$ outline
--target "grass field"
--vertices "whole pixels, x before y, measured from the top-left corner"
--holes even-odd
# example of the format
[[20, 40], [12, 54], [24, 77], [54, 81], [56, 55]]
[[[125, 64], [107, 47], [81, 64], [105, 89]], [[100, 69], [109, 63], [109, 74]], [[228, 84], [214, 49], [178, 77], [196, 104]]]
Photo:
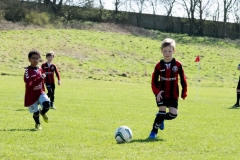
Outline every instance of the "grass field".
[[[179, 115], [177, 119], [165, 122], [165, 131], [160, 131], [157, 140], [147, 140], [157, 108], [149, 84], [130, 83], [88, 80], [74, 79], [62, 79], [62, 85], [56, 88], [56, 104], [57, 110], [49, 110], [50, 123], [47, 124], [42, 121], [43, 131], [33, 131], [34, 123], [31, 114], [23, 107], [24, 89], [24, 84], [21, 77], [11, 76], [0, 76], [0, 80], [1, 84], [0, 93], [1, 100], [0, 105], [1, 109], [0, 138], [0, 159], [157, 159], [237, 159], [240, 155], [239, 151], [240, 133], [239, 127], [240, 115], [240, 109], [228, 109], [235, 101], [235, 89], [231, 88], [218, 88], [202, 87], [198, 88], [199, 94], [197, 95], [196, 88], [192, 86], [189, 87], [188, 96], [185, 101], [179, 99]], [[116, 144], [114, 137], [115, 129], [122, 125], [127, 125], [133, 130], [133, 139], [130, 143], [124, 144]]]
[[[23, 159], [47, 159], [51, 160], [60, 159], [110, 159], [141, 159], [145, 160], [160, 159], [194, 159], [212, 160], [219, 159], [239, 159], [240, 140], [239, 133], [240, 109], [229, 109], [235, 103], [236, 95], [235, 90], [239, 74], [236, 68], [239, 63], [240, 53], [238, 41], [215, 39], [204, 37], [189, 37], [185, 35], [164, 33], [152, 31], [150, 37], [136, 36], [129, 34], [79, 30], [35, 29], [37, 30], [18, 30], [0, 31], [0, 60], [1, 64], [0, 71], [0, 106], [1, 110], [0, 119], [0, 159], [8, 160]], [[177, 43], [177, 50], [174, 56], [182, 62], [188, 80], [188, 96], [185, 101], [179, 99], [179, 114], [176, 120], [165, 122], [165, 131], [160, 131], [156, 140], [147, 140], [157, 109], [150, 85], [151, 74], [155, 65], [161, 58], [159, 47], [160, 42], [167, 37], [173, 37]], [[24, 95], [23, 68], [29, 65], [27, 54], [33, 48], [38, 49], [42, 54], [43, 61], [45, 53], [51, 50], [55, 51], [56, 55], [54, 62], [59, 68], [62, 79], [62, 85], [56, 87], [56, 99], [55, 103], [57, 110], [49, 110], [50, 123], [46, 124], [42, 121], [43, 131], [35, 131], [32, 116], [23, 105]], [[133, 139], [130, 143], [122, 144], [117, 144], [114, 138], [114, 132], [120, 125], [125, 125], [131, 128], [133, 132]], [[199, 72], [197, 63], [193, 62], [198, 54], [201, 58]]]
[[[238, 73], [236, 69], [239, 62], [240, 54], [240, 45], [235, 41], [222, 40], [203, 37], [190, 37], [186, 35], [176, 34], [171, 34], [159, 32], [155, 33], [155, 37], [148, 37], [134, 36], [130, 34], [124, 34], [107, 32], [78, 30], [55, 30], [40, 29], [36, 30], [19, 30], [1, 31], [0, 38], [1, 75], [14, 75], [21, 76], [23, 73], [23, 68], [30, 64], [27, 59], [28, 52], [34, 48], [38, 50], [42, 53], [42, 58], [45, 62], [45, 53], [53, 49], [56, 55], [54, 62], [59, 68], [61, 72], [61, 76], [65, 78], [76, 78], [109, 81], [131, 82], [138, 83], [149, 82], [152, 73], [155, 65], [162, 57], [159, 50], [160, 43], [164, 38], [169, 37], [176, 39], [177, 46], [174, 57], [181, 61], [183, 65], [188, 79], [188, 83], [192, 85], [197, 81], [197, 73], [201, 82], [201, 86], [228, 87], [235, 87], [238, 79]], [[200, 72], [198, 73], [198, 64], [193, 62], [198, 54], [201, 58], [200, 65]]]

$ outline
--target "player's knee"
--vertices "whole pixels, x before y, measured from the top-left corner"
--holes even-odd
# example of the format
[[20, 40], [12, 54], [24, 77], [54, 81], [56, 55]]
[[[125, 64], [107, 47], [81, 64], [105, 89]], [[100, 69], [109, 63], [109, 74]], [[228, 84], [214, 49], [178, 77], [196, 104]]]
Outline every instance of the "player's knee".
[[50, 102], [48, 101], [44, 101], [42, 104], [42, 105], [44, 109], [49, 109], [50, 106]]
[[40, 115], [39, 111], [35, 112], [34, 111], [33, 117], [39, 117], [39, 113]]
[[164, 119], [171, 120], [177, 118], [178, 115], [177, 114], [173, 114], [170, 112], [169, 111], [166, 115], [166, 118]]

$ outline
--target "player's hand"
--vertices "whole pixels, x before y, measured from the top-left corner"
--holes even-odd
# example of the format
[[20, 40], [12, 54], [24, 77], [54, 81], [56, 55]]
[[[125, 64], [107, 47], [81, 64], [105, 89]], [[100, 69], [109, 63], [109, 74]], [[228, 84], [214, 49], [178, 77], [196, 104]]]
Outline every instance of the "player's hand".
[[41, 77], [43, 80], [46, 76], [46, 74], [44, 72], [42, 75], [41, 73]]
[[182, 94], [181, 97], [184, 101], [187, 96], [186, 92], [185, 94]]
[[59, 79], [58, 84], [59, 85], [61, 85], [61, 81]]
[[165, 91], [160, 91], [158, 95], [157, 96], [157, 102], [160, 102], [161, 100], [162, 98], [163, 100], [162, 95], [162, 93]]

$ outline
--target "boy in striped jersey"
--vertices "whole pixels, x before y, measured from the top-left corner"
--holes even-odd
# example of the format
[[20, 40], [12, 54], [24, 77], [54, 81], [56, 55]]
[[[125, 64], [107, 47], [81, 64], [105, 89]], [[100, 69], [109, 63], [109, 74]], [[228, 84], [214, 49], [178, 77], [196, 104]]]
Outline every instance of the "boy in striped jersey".
[[50, 109], [56, 109], [54, 105], [54, 101], [55, 95], [54, 97], [55, 91], [55, 86], [54, 73], [55, 73], [58, 79], [58, 85], [62, 84], [61, 83], [60, 78], [60, 74], [57, 67], [52, 62], [54, 58], [54, 53], [55, 52], [51, 51], [47, 53], [46, 56], [47, 61], [46, 62], [41, 65], [43, 66], [41, 66], [43, 70], [46, 75], [45, 82], [46, 87], [48, 91], [48, 93], [47, 94], [50, 99], [51, 103], [50, 101]]
[[[153, 125], [149, 138], [151, 138], [155, 139], [157, 135], [159, 127], [162, 131], [164, 128], [164, 120], [171, 120], [176, 118], [178, 114], [178, 101], [179, 95], [178, 76], [180, 76], [180, 81], [182, 88], [181, 94], [181, 98], [184, 100], [187, 96], [187, 83], [183, 68], [181, 63], [173, 57], [173, 53], [175, 52], [175, 47], [176, 45], [174, 40], [169, 38], [167, 38], [163, 40], [163, 41], [160, 48], [163, 55], [163, 59], [158, 62], [155, 67], [152, 77], [151, 87], [156, 99], [156, 103], [159, 109], [159, 111], [156, 116]], [[166, 112], [166, 108], [168, 108], [169, 112], [167, 114]]]
[[[45, 92], [44, 85], [44, 80], [46, 76], [43, 72], [42, 68], [38, 67], [38, 64], [41, 58], [40, 55], [39, 51], [35, 50], [33, 50], [29, 52], [28, 57], [30, 64], [31, 65], [25, 68], [26, 69], [24, 74], [25, 90], [26, 88], [25, 93], [24, 105], [26, 108], [27, 106], [30, 113], [33, 113], [33, 118], [35, 122], [35, 129], [37, 130], [41, 130], [42, 128], [41, 124], [40, 123], [39, 115], [41, 114], [45, 122], [48, 123], [49, 118], [48, 117], [47, 113], [49, 109], [50, 104], [49, 101], [50, 101], [48, 97]], [[40, 103], [41, 108], [40, 110], [38, 106]]]

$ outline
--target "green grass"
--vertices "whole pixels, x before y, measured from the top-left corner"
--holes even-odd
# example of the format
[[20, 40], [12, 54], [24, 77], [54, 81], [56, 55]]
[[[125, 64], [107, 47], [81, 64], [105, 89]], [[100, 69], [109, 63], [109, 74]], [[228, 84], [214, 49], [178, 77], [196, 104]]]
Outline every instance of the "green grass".
[[[240, 109], [228, 109], [235, 101], [235, 89], [229, 88], [199, 87], [197, 96], [197, 87], [189, 86], [188, 96], [185, 101], [179, 99], [179, 116], [174, 120], [165, 122], [165, 131], [160, 131], [157, 140], [147, 140], [157, 109], [149, 83], [136, 83], [114, 82], [63, 78], [62, 85], [56, 88], [56, 103], [57, 110], [50, 110], [48, 114], [50, 118], [50, 123], [46, 124], [41, 118], [43, 129], [42, 131], [33, 131], [34, 123], [31, 115], [23, 105], [24, 91], [24, 84], [22, 77], [10, 76], [0, 76], [1, 87], [0, 92], [1, 101], [0, 102], [1, 113], [0, 134], [0, 159], [153, 159], [157, 157], [161, 159], [234, 159], [240, 156], [238, 143], [240, 140], [238, 123], [240, 120], [239, 114]], [[117, 144], [114, 138], [115, 129], [122, 125], [129, 126], [133, 132], [133, 139], [130, 143], [122, 144]]]
[[[154, 32], [154, 37], [142, 37], [125, 34], [79, 30], [52, 30], [41, 29], [37, 30], [18, 30], [0, 31], [0, 60], [1, 64], [0, 73], [0, 95], [1, 99], [0, 104], [1, 111], [0, 118], [0, 159], [141, 159], [237, 159], [240, 155], [238, 142], [240, 141], [238, 124], [239, 120], [240, 109], [229, 109], [235, 102], [235, 90], [239, 74], [236, 68], [239, 62], [239, 42], [203, 37], [189, 37], [185, 35]], [[188, 91], [188, 96], [185, 101], [179, 99], [179, 116], [174, 120], [165, 122], [165, 130], [159, 132], [158, 139], [154, 141], [147, 140], [157, 109], [150, 85], [151, 74], [155, 65], [162, 57], [159, 51], [160, 42], [167, 37], [173, 37], [177, 43], [177, 50], [174, 56], [181, 61], [184, 67], [189, 86]], [[23, 105], [24, 95], [23, 68], [29, 65], [27, 54], [33, 48], [37, 49], [42, 53], [43, 61], [46, 52], [54, 50], [56, 54], [54, 61], [61, 73], [62, 85], [56, 88], [56, 110], [49, 110], [50, 124], [42, 123], [43, 131], [33, 131], [34, 123], [31, 115]], [[122, 144], [117, 144], [114, 139], [114, 131], [121, 125], [129, 126], [133, 132], [133, 139], [130, 143]], [[198, 63], [193, 62], [197, 55], [201, 55], [200, 70], [198, 73]]]
[[[170, 37], [176, 39], [177, 45], [176, 52], [173, 56], [181, 61], [184, 67], [188, 80], [189, 84], [194, 85], [199, 76], [201, 86], [230, 87], [235, 87], [238, 79], [238, 71], [236, 70], [240, 53], [238, 41], [233, 41], [209, 38], [205, 37], [190, 37], [180, 34], [171, 34], [159, 32], [154, 33], [156, 37], [143, 37], [117, 33], [95, 31], [77, 30], [40, 29], [38, 30], [19, 30], [1, 31], [0, 38], [1, 47], [0, 45], [1, 67], [0, 74], [5, 75], [14, 75], [19, 76], [24, 72], [23, 67], [29, 65], [27, 58], [28, 52], [34, 48], [39, 50], [42, 54], [42, 58], [45, 62], [45, 53], [51, 50], [55, 51], [56, 55], [54, 62], [59, 68], [61, 72], [61, 76], [65, 78], [73, 78], [90, 79], [108, 81], [133, 82], [141, 83], [149, 81], [155, 65], [162, 57], [159, 48], [161, 42], [163, 38]], [[201, 58], [200, 65], [200, 71], [198, 74], [198, 64], [193, 62], [198, 54]]]

